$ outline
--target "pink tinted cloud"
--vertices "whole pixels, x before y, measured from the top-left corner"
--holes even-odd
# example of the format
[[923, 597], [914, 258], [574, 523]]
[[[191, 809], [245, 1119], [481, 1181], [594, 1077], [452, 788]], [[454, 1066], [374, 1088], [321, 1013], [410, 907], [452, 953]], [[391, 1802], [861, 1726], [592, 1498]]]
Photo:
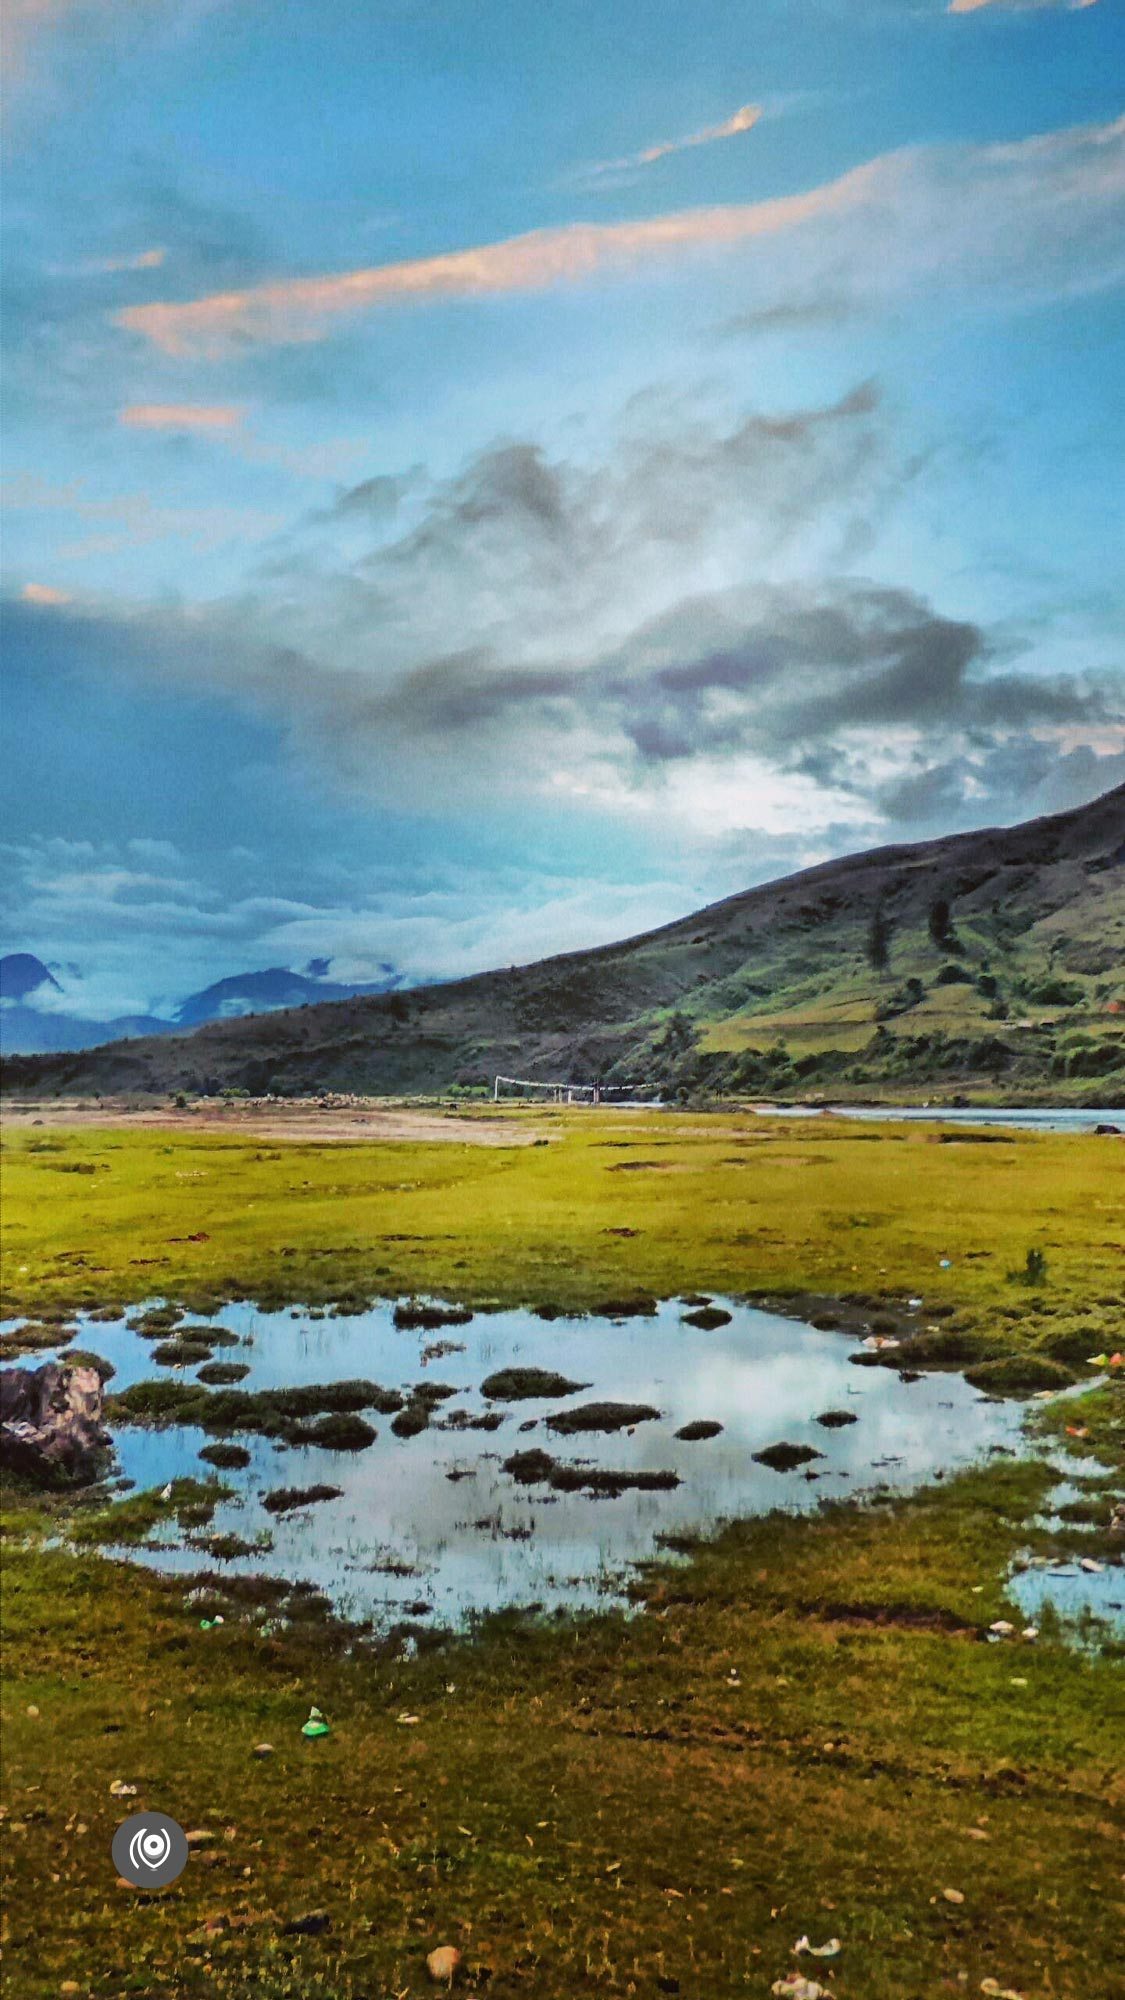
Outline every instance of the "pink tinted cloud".
[[322, 339], [328, 322], [342, 315], [403, 301], [495, 295], [543, 289], [693, 248], [722, 247], [782, 232], [807, 220], [861, 204], [873, 169], [862, 166], [834, 182], [803, 193], [755, 203], [682, 211], [635, 222], [604, 224], [576, 223], [439, 255], [311, 278], [290, 279], [184, 302], [159, 301], [127, 308], [114, 315], [115, 322], [170, 355], [216, 355], [232, 340], [247, 337], [281, 344]]
[[239, 406], [222, 405], [151, 404], [133, 404], [119, 410], [119, 422], [126, 427], [141, 429], [215, 432], [235, 429], [242, 423], [244, 412]]
[[947, 11], [952, 14], [961, 15], [974, 13], [989, 8], [1002, 7], [1009, 11], [1039, 10], [1046, 7], [1060, 5], [1067, 11], [1083, 11], [1096, 4], [1098, 0], [949, 0]]
[[728, 139], [749, 131], [762, 118], [762, 106], [747, 103], [725, 120], [680, 138], [656, 143], [633, 154], [614, 160], [599, 163], [589, 170], [591, 174], [600, 175], [652, 164], [672, 154]]
[[72, 601], [70, 594], [55, 587], [34, 582], [27, 582], [20, 593], [23, 602], [34, 605], [56, 607], [66, 605]]
[[395, 304], [525, 293], [598, 278], [695, 252], [723, 253], [826, 223], [831, 227], [807, 234], [806, 283], [814, 284], [843, 261], [860, 293], [962, 273], [979, 283], [1050, 281], [1049, 273], [1061, 261], [1080, 274], [1085, 245], [1098, 251], [1091, 282], [1113, 263], [1098, 246], [1112, 241], [1108, 225], [1125, 193], [1125, 120], [1045, 132], [999, 146], [927, 146], [881, 155], [807, 191], [755, 202], [667, 212], [641, 220], [612, 223], [578, 222], [441, 254], [317, 276], [285, 279], [187, 301], [155, 301], [118, 310], [113, 321], [171, 356], [217, 358], [234, 342], [297, 343], [323, 340], [336, 320]]

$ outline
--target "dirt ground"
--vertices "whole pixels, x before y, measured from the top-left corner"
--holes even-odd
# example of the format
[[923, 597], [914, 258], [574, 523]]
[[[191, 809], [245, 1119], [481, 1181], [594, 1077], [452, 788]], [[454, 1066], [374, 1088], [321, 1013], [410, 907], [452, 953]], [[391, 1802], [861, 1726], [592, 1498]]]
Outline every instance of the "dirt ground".
[[527, 1111], [517, 1112], [421, 1106], [362, 1098], [207, 1100], [179, 1109], [161, 1100], [108, 1096], [94, 1101], [88, 1098], [6, 1101], [1, 1122], [12, 1131], [34, 1126], [80, 1128], [108, 1126], [150, 1128], [250, 1136], [266, 1140], [314, 1140], [318, 1142], [427, 1141], [490, 1146], [526, 1145], [543, 1136], [542, 1125]]

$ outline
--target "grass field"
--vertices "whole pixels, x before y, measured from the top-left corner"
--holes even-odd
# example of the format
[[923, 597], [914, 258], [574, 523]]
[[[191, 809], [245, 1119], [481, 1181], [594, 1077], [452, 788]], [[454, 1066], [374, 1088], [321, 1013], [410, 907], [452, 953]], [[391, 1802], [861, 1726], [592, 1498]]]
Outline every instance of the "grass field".
[[[67, 1545], [77, 1503], [5, 1494], [5, 1977], [12, 1996], [252, 1994], [375, 2000], [431, 1992], [424, 1957], [444, 1942], [461, 1948], [463, 1990], [508, 1996], [763, 1994], [796, 1967], [843, 2000], [908, 2000], [993, 1990], [1070, 2000], [1122, 1993], [1121, 1649], [1068, 1644], [1047, 1619], [1037, 1641], [982, 1642], [993, 1619], [1020, 1620], [1004, 1581], [1016, 1550], [1112, 1546], [1036, 1520], [1053, 1473], [1036, 1457], [992, 1462], [902, 1502], [740, 1523], [643, 1578], [636, 1615], [542, 1621], [505, 1617], [407, 1659], [338, 1628], [313, 1606], [266, 1635], [229, 1591], [223, 1626], [204, 1631], [184, 1585]], [[510, 1114], [514, 1133], [531, 1121], [544, 1146], [262, 1144], [177, 1131], [16, 1132], [4, 1150], [7, 1310], [33, 1314], [168, 1294], [204, 1304], [236, 1293], [270, 1302], [409, 1292], [591, 1306], [613, 1295], [701, 1290], [924, 1295], [973, 1352], [1054, 1357], [1074, 1376], [1122, 1330], [1122, 1149], [1111, 1139], [1022, 1135], [1000, 1145], [899, 1128], [536, 1111]], [[1066, 1405], [1033, 1405], [1099, 1522], [1121, 1491], [1122, 1392], [1104, 1387]], [[174, 1890], [151, 1898], [115, 1884], [108, 1841], [125, 1813], [147, 1805], [171, 1812], [200, 1838]], [[307, 1743], [299, 1730], [313, 1701], [330, 1716], [332, 1735]], [[1033, 1289], [1019, 1280], [1029, 1247], [1045, 1252], [1047, 1277]], [[792, 1955], [802, 1935], [842, 1947], [825, 1961]]]

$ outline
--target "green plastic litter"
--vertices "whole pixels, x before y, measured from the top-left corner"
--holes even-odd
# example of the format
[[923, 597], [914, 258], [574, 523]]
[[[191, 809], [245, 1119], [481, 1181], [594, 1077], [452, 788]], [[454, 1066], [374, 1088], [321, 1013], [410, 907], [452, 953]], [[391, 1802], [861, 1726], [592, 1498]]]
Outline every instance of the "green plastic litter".
[[302, 1727], [301, 1733], [307, 1738], [318, 1738], [330, 1734], [330, 1726], [317, 1706], [313, 1706], [310, 1710], [308, 1719]]

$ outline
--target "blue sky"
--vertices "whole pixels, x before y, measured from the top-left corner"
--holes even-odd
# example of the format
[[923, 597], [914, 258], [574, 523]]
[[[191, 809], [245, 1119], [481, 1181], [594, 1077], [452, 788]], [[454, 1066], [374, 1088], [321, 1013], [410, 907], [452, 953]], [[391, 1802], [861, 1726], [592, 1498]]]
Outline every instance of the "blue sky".
[[979, 0], [764, 0], [753, 12], [707, 1], [517, 6], [479, 0], [7, 0], [5, 37], [4, 606], [8, 759], [2, 943], [71, 967], [64, 1004], [104, 1013], [150, 1007], [234, 969], [331, 957], [334, 975], [360, 977], [390, 958], [412, 979], [443, 977], [629, 933], [767, 876], [854, 848], [1070, 806], [1125, 778], [1120, 567], [1125, 16], [1115, 0], [1077, 6]]

